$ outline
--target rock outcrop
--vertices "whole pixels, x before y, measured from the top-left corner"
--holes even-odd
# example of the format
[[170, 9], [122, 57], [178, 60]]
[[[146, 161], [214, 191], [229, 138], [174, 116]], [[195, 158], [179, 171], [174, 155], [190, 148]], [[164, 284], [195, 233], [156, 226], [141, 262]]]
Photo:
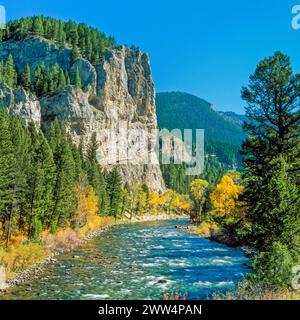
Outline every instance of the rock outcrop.
[[68, 48], [62, 49], [56, 44], [50, 42], [50, 41], [40, 37], [34, 36], [20, 41], [11, 40], [3, 42], [0, 42], [0, 60], [5, 60], [9, 54], [13, 55], [15, 65], [17, 66], [19, 72], [22, 73], [27, 63], [33, 71], [34, 69], [43, 63], [48, 68], [57, 63], [61, 68], [68, 71], [71, 76], [73, 71], [75, 73], [77, 66], [82, 80], [83, 87], [89, 87], [95, 91], [96, 85], [96, 73], [94, 68], [87, 59], [79, 58], [74, 64], [72, 61], [72, 50]]
[[39, 100], [33, 95], [28, 93], [22, 88], [14, 90], [3, 84], [0, 84], [0, 108], [5, 108], [19, 115], [24, 119], [26, 123], [33, 122], [38, 129], [41, 125], [41, 112]]
[[[89, 89], [85, 92], [72, 86], [68, 86], [52, 95], [44, 96], [38, 100], [32, 95], [27, 94], [23, 89], [12, 90], [5, 86], [0, 87], [1, 100], [0, 106], [12, 109], [28, 121], [34, 121], [37, 126], [45, 126], [56, 117], [65, 123], [75, 143], [83, 142], [86, 147], [94, 133], [99, 143], [97, 155], [99, 162], [105, 169], [110, 170], [114, 165], [118, 165], [122, 174], [124, 182], [132, 183], [147, 184], [150, 190], [164, 191], [165, 187], [159, 165], [153, 147], [156, 141], [156, 136], [152, 131], [157, 127], [154, 84], [152, 79], [148, 55], [136, 50], [121, 47], [107, 52], [103, 60], [96, 68], [84, 59], [78, 59], [73, 65], [71, 59], [71, 50], [67, 48], [61, 50], [55, 45], [44, 39], [34, 37], [23, 41], [8, 41], [0, 44], [0, 59], [5, 59], [10, 52], [12, 54], [17, 68], [21, 71], [28, 63], [32, 70], [43, 62], [49, 67], [57, 62], [63, 69], [73, 72], [78, 68], [84, 87]], [[122, 136], [124, 126], [130, 132], [139, 130], [139, 135]], [[118, 147], [118, 156], [117, 161], [112, 153], [114, 142]], [[122, 142], [125, 138], [127, 145]], [[127, 152], [129, 145], [131, 151]]]

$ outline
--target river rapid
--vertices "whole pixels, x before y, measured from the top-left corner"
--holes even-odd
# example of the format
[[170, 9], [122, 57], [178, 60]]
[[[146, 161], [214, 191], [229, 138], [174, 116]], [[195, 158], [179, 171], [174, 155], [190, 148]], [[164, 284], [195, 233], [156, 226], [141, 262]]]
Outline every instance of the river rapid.
[[79, 247], [71, 253], [61, 254], [55, 264], [49, 265], [40, 277], [29, 282], [25, 282], [1, 294], [0, 299], [56, 299], [63, 300], [78, 299], [82, 300], [97, 299], [161, 299], [164, 291], [170, 293], [176, 291], [188, 293], [188, 299], [211, 299], [213, 293], [222, 293], [230, 290], [234, 290], [237, 284], [245, 275], [251, 271], [248, 266], [250, 263], [241, 249], [228, 247], [190, 233], [183, 227], [188, 225], [188, 220], [172, 220], [168, 221], [149, 222], [115, 226], [107, 232]]

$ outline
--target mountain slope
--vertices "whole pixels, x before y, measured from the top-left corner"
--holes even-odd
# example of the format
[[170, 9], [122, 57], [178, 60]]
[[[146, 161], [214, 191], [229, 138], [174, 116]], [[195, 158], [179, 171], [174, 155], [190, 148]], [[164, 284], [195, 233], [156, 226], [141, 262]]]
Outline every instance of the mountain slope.
[[248, 118], [244, 115], [238, 114], [234, 112], [228, 111], [230, 112], [219, 112], [225, 119], [226, 120], [231, 122], [239, 126], [243, 126], [243, 124], [247, 119]]
[[185, 129], [205, 129], [205, 141], [218, 141], [233, 145], [240, 145], [245, 136], [240, 125], [233, 123], [233, 121], [227, 119], [222, 115], [212, 109], [212, 105], [208, 102], [193, 95], [181, 92], [167, 92], [163, 93], [158, 93], [156, 100], [158, 122], [159, 128], [166, 128], [170, 130], [177, 128], [182, 130]]

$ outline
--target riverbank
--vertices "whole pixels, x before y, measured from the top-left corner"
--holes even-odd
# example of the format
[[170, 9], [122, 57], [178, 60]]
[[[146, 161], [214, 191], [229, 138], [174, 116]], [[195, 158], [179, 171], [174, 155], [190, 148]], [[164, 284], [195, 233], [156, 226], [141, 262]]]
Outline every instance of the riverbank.
[[135, 223], [142, 222], [161, 221], [168, 220], [174, 220], [185, 219], [189, 219], [189, 216], [187, 215], [168, 214], [160, 214], [158, 215], [147, 215], [132, 217], [132, 219], [128, 219], [120, 220], [120, 222], [118, 223], [125, 224]]
[[130, 219], [123, 219], [116, 222], [110, 221], [112, 222], [90, 233], [83, 239], [74, 243], [70, 249], [66, 244], [66, 248], [54, 249], [49, 249], [44, 248], [47, 252], [46, 256], [40, 262], [36, 263], [29, 267], [24, 269], [17, 273], [13, 278], [6, 281], [5, 285], [0, 283], [0, 291], [5, 291], [10, 288], [17, 286], [22, 283], [27, 281], [31, 281], [39, 277], [43, 271], [47, 268], [48, 265], [53, 264], [57, 262], [57, 258], [61, 253], [71, 252], [78, 247], [83, 244], [93, 239], [110, 230], [113, 226], [123, 224], [130, 224], [142, 222], [161, 221], [167, 220], [182, 219], [187, 219], [188, 216], [177, 215], [173, 214], [160, 214], [158, 215], [151, 215], [137, 216]]
[[196, 234], [205, 238], [228, 246], [234, 248], [238, 247], [242, 247], [242, 245], [238, 240], [223, 232], [222, 228], [217, 223], [211, 222], [204, 222], [199, 225], [193, 225], [188, 228], [190, 232]]

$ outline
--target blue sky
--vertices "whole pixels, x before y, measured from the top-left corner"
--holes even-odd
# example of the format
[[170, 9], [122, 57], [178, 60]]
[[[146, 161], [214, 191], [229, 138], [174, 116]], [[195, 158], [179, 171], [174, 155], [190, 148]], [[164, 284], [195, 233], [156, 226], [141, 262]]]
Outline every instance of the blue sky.
[[241, 86], [247, 84], [249, 76], [253, 71], [258, 61], [279, 49], [291, 56], [295, 71], [300, 72], [300, 31], [293, 30], [291, 26], [292, 15], [291, 10], [293, 5], [300, 4], [300, 0], [253, 0], [249, 1], [235, 0], [217, 0], [213, 1], [195, 0], [176, 1], [164, 0], [141, 1], [133, 0], [121, 1], [117, 0], [107, 1], [100, 0], [96, 1], [88, 0], [83, 1], [69, 0], [36, 1], [28, 0], [0, 0], [0, 4], [5, 6], [8, 18], [12, 19], [31, 15], [42, 14], [64, 19], [72, 19], [97, 27], [102, 31], [114, 36], [120, 44], [135, 44], [150, 55], [153, 74], [157, 91], [185, 91], [201, 97], [212, 103], [220, 110], [230, 110], [242, 113], [244, 104], [240, 97]]

